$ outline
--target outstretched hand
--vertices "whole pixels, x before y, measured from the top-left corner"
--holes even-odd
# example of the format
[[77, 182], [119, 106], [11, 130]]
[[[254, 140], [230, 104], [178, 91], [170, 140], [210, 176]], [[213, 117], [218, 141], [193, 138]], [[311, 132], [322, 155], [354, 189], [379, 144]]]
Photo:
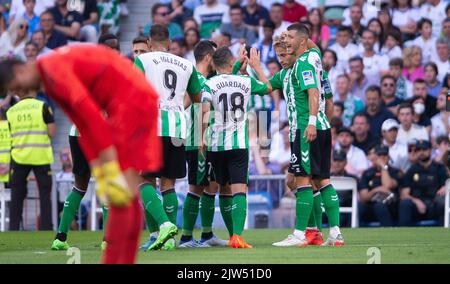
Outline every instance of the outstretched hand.
[[241, 63], [242, 65], [244, 62], [247, 58], [247, 54], [246, 47], [245, 43], [243, 44], [241, 44], [238, 52], [237, 61]]
[[260, 52], [255, 48], [251, 48], [250, 53], [250, 57], [248, 61], [248, 64], [254, 69], [259, 68], [261, 64], [260, 57]]

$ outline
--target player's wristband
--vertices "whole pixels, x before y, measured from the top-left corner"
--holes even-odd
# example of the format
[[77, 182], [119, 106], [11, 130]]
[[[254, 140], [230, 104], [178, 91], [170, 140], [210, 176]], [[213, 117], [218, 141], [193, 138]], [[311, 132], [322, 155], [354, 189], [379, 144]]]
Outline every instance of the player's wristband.
[[316, 126], [317, 117], [315, 116], [311, 116], [313, 115], [309, 116], [309, 120], [308, 125], [311, 125]]

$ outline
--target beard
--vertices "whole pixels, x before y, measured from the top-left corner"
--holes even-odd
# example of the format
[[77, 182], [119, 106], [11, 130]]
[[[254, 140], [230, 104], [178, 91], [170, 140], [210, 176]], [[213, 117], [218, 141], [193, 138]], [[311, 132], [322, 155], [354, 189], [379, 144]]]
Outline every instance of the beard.
[[426, 156], [424, 157], [423, 157], [419, 160], [424, 163], [425, 163], [429, 161], [430, 161], [431, 157], [432, 156]]

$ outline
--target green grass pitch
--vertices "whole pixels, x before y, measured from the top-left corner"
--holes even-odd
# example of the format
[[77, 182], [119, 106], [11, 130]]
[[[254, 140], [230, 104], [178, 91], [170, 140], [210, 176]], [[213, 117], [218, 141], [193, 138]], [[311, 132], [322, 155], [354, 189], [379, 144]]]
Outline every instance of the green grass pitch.
[[[368, 255], [368, 248], [375, 247], [380, 249], [380, 263], [450, 263], [450, 230], [442, 228], [371, 228], [369, 229], [343, 229], [346, 245], [342, 247], [335, 247], [277, 248], [270, 245], [274, 242], [283, 239], [292, 230], [264, 229], [247, 230], [244, 234], [245, 240], [255, 247], [251, 249], [209, 248], [200, 249], [178, 249], [170, 251], [139, 252], [138, 263], [183, 264], [256, 264], [345, 263], [365, 264], [372, 257]], [[0, 234], [0, 264], [9, 263], [47, 263], [62, 264], [67, 263], [70, 257], [63, 251], [51, 251], [50, 246], [54, 236], [54, 232], [8, 232]], [[102, 239], [102, 232], [76, 232], [69, 233], [69, 244], [80, 249], [80, 260], [82, 264], [99, 263], [101, 255], [99, 246]], [[222, 237], [226, 236], [225, 231], [221, 230], [216, 233]], [[141, 243], [145, 241], [148, 233], [143, 233]], [[324, 229], [325, 237], [328, 233], [328, 229]], [[195, 235], [199, 235], [198, 230]]]

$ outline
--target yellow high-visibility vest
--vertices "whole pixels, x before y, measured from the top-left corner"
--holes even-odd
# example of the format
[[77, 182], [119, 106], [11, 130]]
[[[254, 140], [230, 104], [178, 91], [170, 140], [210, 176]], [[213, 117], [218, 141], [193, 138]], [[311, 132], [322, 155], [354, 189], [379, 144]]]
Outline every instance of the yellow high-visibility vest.
[[10, 132], [9, 125], [7, 120], [0, 120], [0, 165], [3, 169], [7, 170], [7, 172], [3, 174], [0, 173], [0, 182], [9, 182], [10, 170], [9, 172], [10, 167], [11, 153], [11, 137]]
[[30, 165], [47, 165], [53, 163], [53, 153], [50, 138], [48, 134], [48, 127], [44, 121], [43, 112], [44, 103], [33, 98], [28, 98], [20, 101], [7, 111], [7, 118], [10, 125], [10, 129], [12, 141], [12, 145], [11, 156], [13, 160], [19, 164]]

